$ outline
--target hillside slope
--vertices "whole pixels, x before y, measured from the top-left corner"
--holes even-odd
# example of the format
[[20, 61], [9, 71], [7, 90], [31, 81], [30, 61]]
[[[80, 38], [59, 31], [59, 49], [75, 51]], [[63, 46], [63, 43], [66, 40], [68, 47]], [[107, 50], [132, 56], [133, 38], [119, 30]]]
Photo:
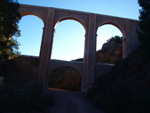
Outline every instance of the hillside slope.
[[109, 38], [106, 43], [103, 44], [102, 49], [96, 52], [96, 62], [105, 63], [115, 64], [116, 61], [122, 58], [122, 37], [118, 36], [114, 36], [114, 37]]
[[94, 88], [91, 89], [88, 93], [88, 98], [95, 103], [95, 105], [102, 109], [103, 110], [107, 113], [150, 113], [150, 107], [149, 109], [150, 101], [150, 74], [150, 53], [144, 49], [143, 48], [139, 48], [131, 55], [127, 58], [123, 60], [118, 61], [115, 67], [107, 74], [99, 78]]

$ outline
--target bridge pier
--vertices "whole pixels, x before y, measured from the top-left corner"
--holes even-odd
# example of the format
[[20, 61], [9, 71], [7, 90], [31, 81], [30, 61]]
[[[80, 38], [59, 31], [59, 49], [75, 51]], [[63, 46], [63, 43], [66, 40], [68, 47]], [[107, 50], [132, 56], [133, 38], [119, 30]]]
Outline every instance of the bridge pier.
[[47, 19], [44, 32], [43, 37], [44, 35], [43, 40], [44, 38], [41, 52], [40, 66], [39, 69], [39, 76], [38, 80], [46, 87], [47, 74], [49, 62], [51, 55], [52, 51], [53, 39], [54, 30], [53, 28], [55, 9], [49, 9], [47, 15]]
[[92, 86], [94, 82], [94, 70], [95, 62], [96, 42], [96, 15], [94, 14], [89, 14], [89, 26], [87, 34], [85, 40], [86, 40], [85, 43], [86, 41], [85, 48], [85, 62], [84, 60], [85, 64], [85, 75], [83, 80], [82, 91], [85, 92], [91, 87], [92, 87]]

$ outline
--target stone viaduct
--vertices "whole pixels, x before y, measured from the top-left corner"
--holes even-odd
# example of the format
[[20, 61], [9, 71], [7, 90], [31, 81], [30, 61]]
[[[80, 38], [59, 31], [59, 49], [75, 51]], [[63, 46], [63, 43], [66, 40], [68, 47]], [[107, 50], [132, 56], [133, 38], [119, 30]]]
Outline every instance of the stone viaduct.
[[[71, 67], [75, 69], [81, 74], [82, 80], [82, 85], [81, 90], [82, 92], [86, 92], [92, 85], [94, 81], [94, 75], [97, 64], [95, 63], [96, 47], [96, 38], [97, 34], [96, 33], [98, 28], [103, 25], [108, 24], [114, 25], [115, 26], [122, 32], [123, 36], [123, 58], [127, 57], [139, 44], [137, 37], [136, 30], [137, 29], [139, 28], [138, 25], [139, 22], [136, 20], [129, 19], [117, 17], [103, 15], [91, 13], [81, 12], [79, 11], [67, 10], [55, 8], [45, 7], [26, 5], [20, 5], [20, 9], [19, 10], [22, 16], [22, 17], [28, 15], [34, 15], [38, 17], [42, 20], [44, 24], [42, 40], [41, 44], [40, 57], [39, 77], [39, 81], [43, 83], [45, 87], [48, 87], [48, 79], [52, 70], [62, 66], [67, 66]], [[63, 61], [51, 60], [51, 57], [53, 45], [53, 41], [55, 30], [56, 25], [60, 22], [64, 20], [68, 20], [68, 19], [77, 21], [81, 24], [82, 24], [85, 29], [84, 60], [85, 61], [81, 63], [77, 62], [71, 62]]]

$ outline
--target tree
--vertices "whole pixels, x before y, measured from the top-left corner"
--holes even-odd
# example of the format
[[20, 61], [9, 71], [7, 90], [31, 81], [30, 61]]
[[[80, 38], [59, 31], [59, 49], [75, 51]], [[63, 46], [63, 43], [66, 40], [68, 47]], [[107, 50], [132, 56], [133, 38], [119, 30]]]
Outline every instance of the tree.
[[140, 21], [139, 26], [140, 24], [140, 30], [142, 31], [138, 31], [138, 38], [142, 45], [143, 46], [149, 49], [150, 49], [150, 0], [138, 0], [139, 5], [143, 8], [140, 10], [140, 15], [139, 19]]
[[122, 43], [122, 37], [119, 36], [115, 36], [110, 38], [107, 40], [107, 43], [114, 41], [117, 45], [118, 44]]
[[12, 36], [16, 36], [16, 37], [20, 36], [20, 30], [18, 29], [18, 25], [17, 25], [18, 23], [21, 18], [21, 16], [18, 10], [19, 8], [19, 3], [17, 1], [11, 0], [1, 0], [0, 3], [0, 56], [4, 58], [5, 59], [6, 59], [10, 56], [12, 56], [19, 53], [18, 50], [18, 43], [16, 39], [12, 39]]

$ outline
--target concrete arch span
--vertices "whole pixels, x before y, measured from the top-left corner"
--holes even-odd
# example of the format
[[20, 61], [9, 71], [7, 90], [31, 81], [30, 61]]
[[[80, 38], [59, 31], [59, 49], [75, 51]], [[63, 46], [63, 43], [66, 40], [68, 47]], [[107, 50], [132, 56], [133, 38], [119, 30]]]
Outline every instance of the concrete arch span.
[[77, 11], [67, 10], [60, 9], [56, 9], [55, 12], [54, 25], [54, 29], [58, 23], [65, 20], [74, 20], [78, 22], [84, 27], [86, 33], [88, 29], [88, 18], [89, 20], [88, 14]]
[[[53, 85], [54, 83], [56, 87], [57, 85], [59, 89], [60, 85], [61, 86], [65, 85], [66, 86], [64, 87], [68, 87], [68, 90], [77, 90], [78, 88], [78, 91], [81, 91], [82, 87], [82, 82], [83, 84], [82, 80], [83, 80], [81, 73], [78, 70], [73, 67], [67, 66], [59, 66], [56, 68], [52, 69], [51, 73], [50, 71], [50, 76], [49, 74], [47, 81], [48, 79], [48, 84], [47, 82], [48, 86], [46, 87], [50, 88], [53, 87], [51, 88], [55, 87]], [[54, 79], [55, 81], [53, 81]], [[56, 80], [57, 82], [55, 82]], [[66, 85], [64, 84], [68, 84]], [[56, 79], [57, 77], [57, 80]]]
[[110, 21], [106, 21], [108, 22], [104, 22], [99, 25], [97, 29], [97, 31], [99, 27], [101, 27], [105, 25], [112, 25], [119, 29], [121, 32], [123, 36], [124, 39], [125, 35], [125, 32], [123, 27], [117, 23]]
[[[84, 58], [85, 42], [86, 31], [87, 32], [85, 27], [81, 21], [75, 18], [71, 17], [67, 17], [67, 18], [65, 17], [58, 21], [57, 22], [54, 26], [54, 30], [57, 32], [54, 32], [55, 36], [54, 37], [52, 55], [52, 59], [67, 60], [77, 59], [80, 58]], [[55, 48], [60, 46], [63, 51], [63, 55], [66, 54], [69, 56], [73, 56], [69, 59], [70, 58], [66, 59], [68, 57], [62, 57], [61, 55], [58, 57], [55, 55], [59, 53], [59, 52], [60, 51]], [[68, 48], [71, 48], [72, 50], [72, 52], [68, 51]], [[65, 27], [65, 29], [59, 29], [62, 28]], [[66, 39], [68, 42], [70, 43], [66, 43]], [[58, 44], [59, 42], [59, 46], [56, 45]], [[61, 39], [58, 38], [62, 37], [61, 38]], [[74, 51], [75, 49], [75, 53]], [[60, 35], [61, 34], [63, 35]], [[76, 50], [77, 49], [79, 50]]]
[[44, 16], [44, 14], [46, 14], [47, 11], [44, 11], [45, 13], [43, 14], [43, 11], [42, 12], [39, 10], [39, 7], [36, 7], [36, 6], [33, 7], [33, 6], [29, 6], [27, 7], [27, 5], [22, 5], [22, 4], [20, 5], [21, 8], [19, 9], [22, 18], [23, 16], [27, 16], [27, 15], [33, 15], [41, 19], [43, 22], [44, 23], [44, 26], [46, 24], [46, 17], [45, 17], [46, 15]]
[[48, 72], [48, 77], [46, 78], [48, 78], [47, 80], [46, 87], [48, 87], [48, 84], [49, 80], [48, 82], [49, 78], [49, 76], [51, 76], [52, 71], [60, 67], [68, 67], [72, 68], [78, 72], [81, 76], [81, 80], [82, 78], [81, 83], [81, 92], [84, 88], [85, 82], [84, 77], [85, 79], [84, 74], [84, 65], [86, 64], [79, 62], [74, 62], [76, 61], [72, 62], [66, 61], [55, 60], [51, 60], [49, 63]]
[[64, 67], [62, 66], [69, 67], [70, 67], [76, 70], [80, 73], [80, 74], [83, 79], [84, 74], [83, 70], [84, 72], [83, 67], [84, 69], [84, 63], [80, 62], [76, 62], [66, 61], [55, 60], [51, 60], [49, 63], [49, 69], [48, 67], [49, 73], [48, 71], [49, 74], [54, 70], [59, 67]]
[[85, 31], [85, 35], [87, 31], [86, 25], [82, 22], [83, 21], [79, 19], [74, 17], [68, 17], [70, 16], [66, 17], [63, 17], [56, 21], [58, 22], [54, 23], [54, 30], [58, 24], [63, 21], [68, 20], [73, 20], [80, 23], [84, 29]]
[[[44, 29], [46, 26], [47, 12], [48, 14], [47, 8], [45, 9], [44, 7], [44, 10], [43, 7], [39, 7], [35, 6], [25, 5], [22, 4], [20, 5], [21, 9], [20, 7], [19, 11], [21, 15], [21, 17], [32, 15], [38, 17], [41, 21], [42, 19], [43, 24], [44, 22], [43, 32], [41, 44], [40, 52], [39, 57], [41, 58], [43, 45], [44, 37]], [[43, 10], [42, 11], [39, 9], [43, 9]]]
[[[124, 28], [120, 25], [119, 24], [112, 21], [104, 21], [106, 22], [102, 22], [98, 27], [97, 30], [98, 32], [98, 28], [102, 27], [106, 25], [111, 25], [117, 28], [121, 33], [123, 38], [122, 41], [122, 55], [124, 59], [126, 56], [126, 46], [125, 48], [126, 44], [126, 38]], [[109, 38], [111, 38], [110, 36]], [[117, 34], [116, 33], [116, 35], [117, 35]]]
[[41, 16], [38, 16], [40, 15], [29, 11], [25, 12], [27, 11], [21, 13], [21, 17], [28, 16], [28, 15], [32, 15], [37, 17], [41, 19], [43, 22], [44, 24], [44, 21]]

